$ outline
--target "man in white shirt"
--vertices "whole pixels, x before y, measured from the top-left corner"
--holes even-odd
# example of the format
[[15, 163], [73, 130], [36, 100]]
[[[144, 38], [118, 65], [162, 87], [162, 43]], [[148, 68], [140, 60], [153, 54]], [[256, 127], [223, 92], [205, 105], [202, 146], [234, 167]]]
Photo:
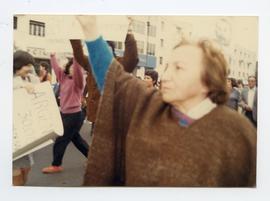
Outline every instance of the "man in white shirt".
[[243, 112], [248, 119], [253, 123], [256, 128], [257, 126], [257, 92], [256, 81], [256, 77], [254, 76], [249, 76], [248, 79], [248, 87], [244, 89], [243, 90], [241, 94], [242, 101], [241, 104], [242, 109], [243, 107]]

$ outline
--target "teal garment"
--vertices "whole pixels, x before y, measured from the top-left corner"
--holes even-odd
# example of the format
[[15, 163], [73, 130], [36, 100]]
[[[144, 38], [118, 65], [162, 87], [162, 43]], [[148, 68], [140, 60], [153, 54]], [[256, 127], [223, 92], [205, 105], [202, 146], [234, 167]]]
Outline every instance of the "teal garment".
[[96, 80], [99, 91], [102, 92], [104, 86], [106, 74], [111, 63], [113, 58], [112, 52], [111, 52], [107, 43], [103, 38], [101, 35], [100, 37], [93, 41], [86, 41], [86, 45], [89, 53], [89, 60], [92, 67], [92, 71]]

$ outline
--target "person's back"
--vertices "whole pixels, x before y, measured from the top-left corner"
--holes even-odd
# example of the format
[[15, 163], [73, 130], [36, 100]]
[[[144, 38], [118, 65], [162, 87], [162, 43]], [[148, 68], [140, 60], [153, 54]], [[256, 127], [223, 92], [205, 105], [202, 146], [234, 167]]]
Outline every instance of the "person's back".
[[66, 65], [69, 65], [68, 68], [71, 68], [73, 64], [74, 67], [72, 71], [73, 76], [72, 76], [66, 72], [67, 71], [62, 70], [60, 66], [58, 66], [55, 55], [51, 55], [51, 64], [55, 72], [60, 85], [60, 106], [61, 112], [66, 113], [70, 113], [77, 112], [81, 110], [81, 98], [83, 90], [84, 85], [82, 69], [78, 66], [80, 64], [78, 64], [75, 59], [74, 61], [70, 60]]
[[238, 106], [240, 102], [240, 93], [237, 89], [233, 88], [229, 95], [229, 98], [227, 104], [229, 107], [237, 111], [238, 111]]

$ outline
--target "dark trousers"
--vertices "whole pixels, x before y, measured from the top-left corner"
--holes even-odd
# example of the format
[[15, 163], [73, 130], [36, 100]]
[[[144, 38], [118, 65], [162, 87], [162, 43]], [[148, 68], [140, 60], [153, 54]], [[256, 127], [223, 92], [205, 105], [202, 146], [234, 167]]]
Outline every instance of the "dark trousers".
[[80, 135], [79, 132], [84, 120], [82, 116], [82, 111], [74, 113], [69, 114], [65, 114], [61, 113], [62, 120], [64, 129], [64, 133], [63, 136], [58, 137], [55, 142], [53, 148], [53, 160], [52, 165], [55, 166], [59, 166], [62, 164], [62, 160], [67, 146], [72, 141], [76, 148], [86, 157], [88, 156], [89, 145], [87, 143]]
[[246, 110], [245, 115], [252, 123], [255, 127], [256, 129], [257, 127], [257, 123], [258, 122], [254, 121], [252, 111], [247, 111]]

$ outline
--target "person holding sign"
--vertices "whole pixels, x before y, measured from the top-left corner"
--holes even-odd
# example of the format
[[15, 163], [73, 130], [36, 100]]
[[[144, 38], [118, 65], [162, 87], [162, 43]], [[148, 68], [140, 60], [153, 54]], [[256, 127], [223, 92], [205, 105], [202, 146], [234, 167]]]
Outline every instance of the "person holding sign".
[[[39, 83], [39, 81], [38, 77], [33, 74], [32, 70], [34, 69], [35, 61], [32, 55], [27, 52], [20, 50], [19, 50], [14, 53], [13, 58], [13, 90], [20, 89], [25, 89], [28, 93], [32, 93], [34, 92], [34, 88], [33, 84], [35, 84]], [[18, 159], [13, 162], [13, 185], [18, 186], [24, 185], [26, 183], [28, 174], [33, 164], [33, 158], [32, 154], [30, 154]], [[20, 100], [14, 100], [15, 101], [13, 102], [18, 101]]]
[[57, 173], [63, 171], [63, 167], [61, 166], [63, 157], [65, 152], [66, 148], [71, 141], [79, 151], [86, 157], [88, 156], [89, 145], [87, 143], [80, 135], [79, 131], [82, 125], [81, 97], [84, 87], [84, 81], [82, 69], [78, 63], [75, 58], [67, 63], [63, 69], [58, 65], [55, 53], [51, 53], [51, 65], [53, 69], [60, 84], [60, 107], [64, 130], [63, 136], [57, 138], [54, 144], [53, 149], [53, 161], [51, 165], [42, 169], [42, 173]]
[[93, 139], [89, 154], [83, 185], [88, 186], [142, 186], [193, 187], [239, 187], [256, 186], [256, 131], [252, 124], [244, 117], [224, 105], [228, 96], [226, 83], [227, 69], [227, 63], [222, 52], [208, 40], [203, 40], [196, 42], [191, 42], [183, 40], [173, 49], [169, 64], [161, 78], [161, 89], [146, 88], [144, 83], [124, 71], [122, 65], [117, 62], [110, 51], [107, 44], [97, 30], [95, 16], [77, 16], [85, 36], [91, 64], [102, 96]]

